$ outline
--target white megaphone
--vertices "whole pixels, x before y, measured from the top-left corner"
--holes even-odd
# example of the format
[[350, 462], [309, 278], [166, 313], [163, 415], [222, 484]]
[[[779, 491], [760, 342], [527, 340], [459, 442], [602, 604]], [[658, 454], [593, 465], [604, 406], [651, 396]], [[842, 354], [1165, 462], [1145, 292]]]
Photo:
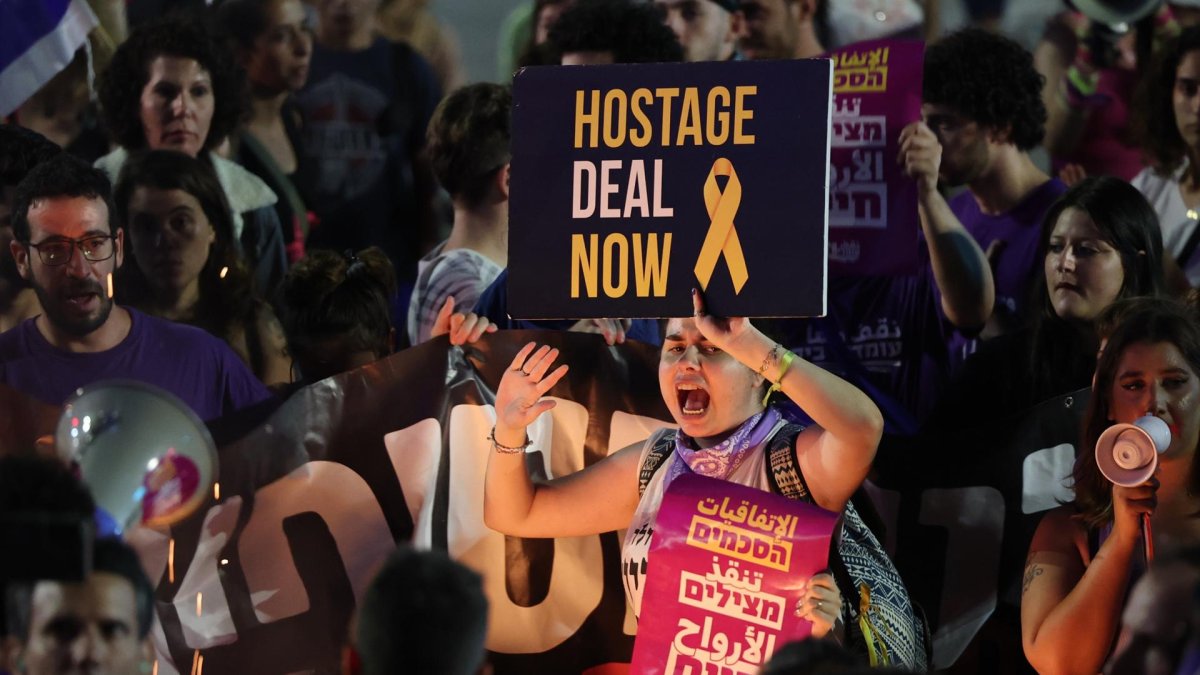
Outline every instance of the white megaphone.
[[114, 519], [121, 530], [136, 525], [169, 526], [186, 518], [199, 509], [211, 492], [218, 473], [217, 455], [214, 443], [205, 425], [189, 407], [169, 392], [141, 382], [113, 380], [85, 386], [69, 399], [59, 420], [55, 440], [60, 457], [78, 467], [83, 481], [90, 489], [98, 506]]
[[1125, 423], [1112, 425], [1102, 433], [1095, 448], [1096, 461], [1101, 472], [1107, 479], [1116, 485], [1127, 487], [1137, 486], [1149, 480], [1157, 468], [1158, 456], [1169, 447], [1171, 440], [1170, 429], [1164, 421], [1154, 415], [1145, 415], [1131, 424]]

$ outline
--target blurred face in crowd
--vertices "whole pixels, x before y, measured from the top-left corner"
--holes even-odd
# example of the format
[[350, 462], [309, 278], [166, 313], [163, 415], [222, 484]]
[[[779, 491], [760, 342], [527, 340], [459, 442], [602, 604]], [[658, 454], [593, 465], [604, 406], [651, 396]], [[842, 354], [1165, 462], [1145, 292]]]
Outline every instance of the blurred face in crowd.
[[725, 352], [717, 348], [703, 337], [692, 318], [675, 318], [668, 322], [660, 358], [659, 373], [660, 390], [665, 402], [682, 431], [706, 447], [719, 442], [731, 431], [762, 409], [762, 378]]
[[1120, 254], [1103, 236], [1091, 217], [1085, 211], [1067, 207], [1059, 217], [1050, 236], [1044, 263], [1047, 287], [1051, 303], [1060, 318], [1071, 321], [1092, 321], [1118, 297], [1124, 282], [1124, 268]]
[[239, 55], [248, 79], [255, 88], [274, 94], [301, 89], [307, 81], [313, 38], [306, 24], [305, 10], [299, 0], [278, 0], [264, 7], [266, 28], [255, 38], [253, 48], [247, 52]]
[[747, 59], [785, 59], [794, 57], [799, 38], [801, 2], [806, 0], [743, 0], [741, 6], [745, 24], [744, 31], [739, 40], [738, 47]]
[[33, 592], [28, 642], [21, 653], [28, 675], [137, 675], [142, 649], [138, 631], [135, 590], [131, 582], [118, 575], [105, 572], [94, 572], [85, 583], [39, 582]]
[[81, 197], [55, 197], [35, 200], [30, 206], [27, 218], [30, 229], [30, 245], [14, 241], [10, 248], [21, 275], [35, 290], [47, 320], [58, 329], [75, 336], [84, 336], [103, 326], [114, 304], [108, 294], [108, 278], [121, 264], [123, 257], [123, 231], [112, 237], [107, 206], [102, 199]]
[[1135, 584], [1123, 611], [1121, 629], [1115, 650], [1104, 670], [1106, 675], [1175, 675], [1181, 649], [1189, 636], [1189, 623], [1194, 610], [1195, 588], [1200, 582], [1200, 573], [1192, 566], [1177, 561], [1165, 567], [1154, 567]]
[[737, 34], [741, 29], [741, 14], [732, 14], [712, 0], [654, 0], [654, 4], [662, 14], [664, 22], [676, 35], [684, 49], [685, 61], [692, 62], [725, 60], [731, 57], [734, 50]]
[[137, 263], [144, 273], [148, 282], [159, 295], [170, 297], [186, 296], [198, 298], [199, 276], [207, 261], [216, 234], [197, 199], [183, 190], [162, 190], [145, 186], [134, 189], [127, 208], [130, 243]]
[[317, 0], [315, 4], [318, 13], [321, 33], [325, 35], [351, 36], [370, 30], [373, 25], [373, 16], [379, 5], [379, 0]]
[[561, 15], [573, 4], [573, 0], [561, 0], [549, 3], [543, 6], [536, 17], [535, 36], [535, 44], [540, 46], [546, 43], [551, 29]]
[[990, 156], [987, 130], [946, 106], [926, 103], [922, 105], [922, 118], [933, 132], [942, 148], [942, 153], [939, 171], [939, 182], [949, 186], [967, 185], [980, 177], [988, 166]]
[[1200, 149], [1200, 51], [1190, 51], [1183, 55], [1177, 67], [1175, 85], [1173, 89], [1173, 106], [1178, 130], [1186, 145], [1194, 152]]
[[149, 148], [173, 150], [196, 157], [203, 148], [210, 128], [215, 106], [215, 99], [210, 75], [195, 59], [164, 55], [154, 58], [149, 65], [149, 77], [143, 89], [140, 101], [140, 115]]

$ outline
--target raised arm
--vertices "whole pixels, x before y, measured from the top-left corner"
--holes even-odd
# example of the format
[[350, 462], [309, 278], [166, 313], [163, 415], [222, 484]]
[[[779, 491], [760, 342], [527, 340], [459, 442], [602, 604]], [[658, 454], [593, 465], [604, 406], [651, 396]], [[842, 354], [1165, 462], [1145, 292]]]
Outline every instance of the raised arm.
[[972, 329], [982, 327], [991, 315], [995, 297], [994, 279], [985, 254], [971, 235], [967, 232], [937, 189], [942, 148], [931, 129], [924, 122], [914, 122], [901, 130], [899, 161], [907, 174], [917, 181], [920, 222], [929, 252], [934, 277], [940, 291], [943, 312], [951, 323], [961, 328]]
[[[817, 426], [805, 430], [796, 440], [797, 459], [816, 503], [830, 511], [840, 511], [864, 479], [874, 457], [883, 427], [882, 414], [866, 394], [841, 378], [799, 357], [795, 357], [780, 379], [781, 390], [813, 419]], [[700, 293], [693, 291], [696, 325], [708, 340], [746, 366], [761, 372], [773, 383], [779, 378], [785, 351], [744, 318], [721, 318], [706, 314]]]
[[1022, 640], [1026, 657], [1041, 675], [1095, 674], [1100, 671], [1116, 636], [1124, 601], [1130, 582], [1130, 573], [1140, 541], [1140, 514], [1154, 511], [1156, 482], [1134, 488], [1114, 487], [1114, 528], [1091, 561], [1085, 566], [1082, 547], [1086, 545], [1086, 535], [1081, 524], [1072, 518], [1069, 507], [1061, 507], [1047, 514], [1039, 525], [1031, 544], [1024, 577], [1021, 608]]
[[510, 452], [527, 444], [527, 428], [537, 417], [553, 408], [556, 402], [542, 398], [567, 373], [567, 365], [562, 365], [551, 371], [559, 350], [544, 346], [538, 348], [531, 342], [519, 351], [502, 378], [496, 397], [497, 422], [494, 431], [495, 446], [489, 456], [485, 477], [484, 502], [484, 520], [488, 527], [511, 536], [544, 538], [587, 535], [616, 530], [629, 526], [638, 502], [637, 477], [641, 443], [632, 445], [574, 474], [545, 482], [534, 483], [528, 475], [524, 451]]

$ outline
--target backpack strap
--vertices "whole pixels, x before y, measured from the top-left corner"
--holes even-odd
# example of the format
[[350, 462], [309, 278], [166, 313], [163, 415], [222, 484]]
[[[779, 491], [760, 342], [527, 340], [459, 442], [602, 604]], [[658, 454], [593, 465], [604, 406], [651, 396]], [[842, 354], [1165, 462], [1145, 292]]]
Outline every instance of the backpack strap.
[[811, 503], [813, 500], [802, 475], [796, 464], [794, 448], [795, 440], [805, 427], [798, 424], [788, 423], [773, 436], [768, 443], [768, 464], [767, 477], [771, 492], [792, 499]]
[[[908, 651], [921, 650], [927, 664], [930, 656], [929, 633], [921, 618], [913, 617], [919, 636], [912, 636], [913, 628], [907, 632], [888, 624], [889, 613], [880, 609], [879, 601], [891, 611], [896, 602], [897, 588], [902, 595], [905, 608], [912, 608], [902, 582], [871, 529], [863, 520], [856, 505], [861, 504], [874, 519], [878, 519], [870, 498], [860, 485], [846, 505], [834, 528], [830, 543], [829, 568], [843, 598], [843, 617], [848, 647], [867, 655], [872, 666], [907, 662]], [[805, 427], [789, 423], [775, 435], [768, 444], [768, 461], [767, 478], [772, 492], [795, 500], [813, 503], [813, 498], [796, 463], [794, 448], [795, 439]], [[919, 638], [920, 643], [907, 650], [908, 644], [896, 639], [904, 636]], [[893, 653], [899, 647], [905, 654]], [[884, 594], [873, 598], [872, 592]]]
[[638, 487], [639, 497], [644, 494], [645, 489], [656, 473], [670, 456], [674, 448], [676, 436], [675, 429], [666, 429], [653, 442], [651, 449], [644, 458], [639, 471]]

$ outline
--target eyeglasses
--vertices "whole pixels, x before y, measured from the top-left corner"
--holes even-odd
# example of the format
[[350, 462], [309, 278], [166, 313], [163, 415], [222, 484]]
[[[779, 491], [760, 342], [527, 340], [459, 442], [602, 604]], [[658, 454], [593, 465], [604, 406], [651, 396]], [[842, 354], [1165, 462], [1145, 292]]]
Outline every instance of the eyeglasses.
[[80, 250], [84, 258], [91, 262], [103, 261], [112, 258], [115, 252], [114, 235], [94, 235], [79, 239], [57, 238], [46, 240], [39, 243], [26, 242], [27, 246], [36, 249], [43, 263], [48, 266], [60, 266], [69, 263], [76, 248]]

